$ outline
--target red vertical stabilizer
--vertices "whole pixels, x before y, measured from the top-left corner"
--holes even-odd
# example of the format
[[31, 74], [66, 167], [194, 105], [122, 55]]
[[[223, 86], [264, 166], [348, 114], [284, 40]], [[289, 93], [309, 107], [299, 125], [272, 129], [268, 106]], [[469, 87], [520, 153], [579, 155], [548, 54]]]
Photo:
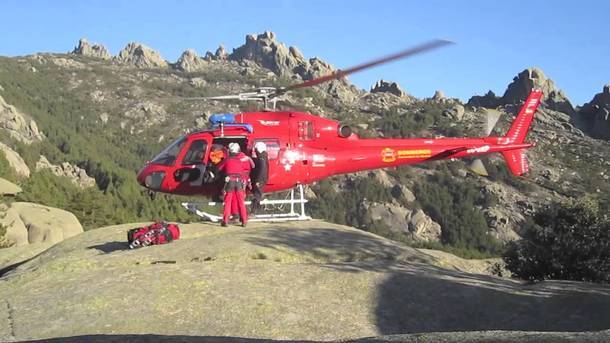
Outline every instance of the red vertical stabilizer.
[[501, 152], [508, 166], [510, 171], [516, 176], [520, 176], [529, 171], [529, 168], [527, 158], [525, 154], [525, 149], [519, 149], [515, 150], [505, 151]]
[[[542, 97], [542, 91], [538, 89], [534, 89], [530, 93], [508, 132], [504, 137], [504, 144], [520, 144], [524, 143], [526, 137], [533, 119]], [[503, 151], [501, 152], [511, 172], [515, 175], [520, 176], [529, 171], [528, 161], [525, 152], [526, 149], [521, 148], [515, 150]]]
[[538, 89], [533, 89], [530, 93], [505, 137], [507, 140], [507, 144], [514, 143], [518, 144], [523, 143], [527, 134], [536, 111], [540, 103], [542, 95], [542, 91]]

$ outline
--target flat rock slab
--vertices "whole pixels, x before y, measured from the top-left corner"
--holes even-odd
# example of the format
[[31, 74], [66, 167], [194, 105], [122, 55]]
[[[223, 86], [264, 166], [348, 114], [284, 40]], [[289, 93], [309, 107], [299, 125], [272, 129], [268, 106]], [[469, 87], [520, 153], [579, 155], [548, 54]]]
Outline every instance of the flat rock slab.
[[17, 185], [5, 179], [1, 178], [0, 179], [0, 195], [15, 195], [22, 192], [22, 189]]
[[[138, 224], [115, 226], [89, 231], [65, 240], [10, 271], [0, 278], [0, 341], [78, 337], [130, 338], [149, 338], [153, 341], [200, 339], [215, 342], [229, 342], [241, 336], [247, 342], [257, 339], [300, 340], [346, 340], [387, 335], [457, 331], [596, 331], [610, 328], [610, 287], [572, 282], [546, 282], [528, 286], [511, 280], [441, 268], [433, 256], [360, 230], [319, 221], [279, 224], [253, 223], [246, 229], [205, 224], [182, 224], [182, 238], [170, 244], [129, 250], [126, 243], [126, 230]], [[404, 337], [394, 341], [415, 341], [413, 337]], [[393, 341], [391, 336], [381, 341]]]

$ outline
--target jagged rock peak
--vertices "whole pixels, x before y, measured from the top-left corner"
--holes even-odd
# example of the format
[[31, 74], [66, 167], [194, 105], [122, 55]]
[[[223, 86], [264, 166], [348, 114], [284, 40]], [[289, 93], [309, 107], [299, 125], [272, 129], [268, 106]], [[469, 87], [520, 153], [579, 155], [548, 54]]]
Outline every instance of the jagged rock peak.
[[176, 63], [175, 68], [183, 71], [190, 72], [197, 71], [203, 69], [206, 65], [206, 61], [198, 56], [195, 50], [191, 49], [186, 49], [188, 50], [184, 51]]
[[584, 104], [580, 110], [580, 117], [584, 120], [586, 128], [594, 137], [610, 140], [610, 84], [606, 84], [603, 88], [602, 92], [595, 95], [589, 103]]
[[229, 56], [225, 49], [223, 45], [221, 45], [216, 49], [215, 53], [213, 53], [209, 51], [207, 51], [203, 59], [207, 61], [227, 60]]
[[74, 48], [71, 54], [80, 55], [99, 58], [106, 60], [111, 59], [111, 56], [107, 49], [103, 45], [97, 44], [92, 45], [88, 42], [86, 38], [81, 38], [79, 41], [78, 46]]
[[381, 92], [393, 94], [400, 97], [405, 96], [406, 94], [400, 87], [396, 82], [390, 82], [382, 79], [378, 81], [377, 81], [370, 91], [372, 93], [376, 93]]
[[158, 52], [140, 43], [134, 42], [130, 42], [117, 56], [113, 57], [115, 61], [122, 63], [128, 63], [140, 68], [168, 67], [168, 63], [161, 56]]
[[524, 101], [533, 88], [541, 89], [543, 93], [543, 97], [542, 101], [545, 106], [550, 109], [570, 114], [574, 113], [574, 108], [565, 95], [562, 90], [558, 89], [553, 81], [545, 76], [545, 74], [538, 68], [529, 68], [524, 70], [515, 77], [505, 92], [501, 100], [502, 104], [518, 104]]
[[225, 49], [223, 45], [220, 45], [217, 49], [214, 55], [217, 60], [225, 60], [228, 58], [228, 54]]
[[[297, 68], [296, 71], [304, 80], [309, 80], [323, 76], [328, 75], [335, 71], [332, 65], [316, 57], [314, 57], [309, 59], [308, 63], [301, 68]], [[339, 79], [335, 81], [340, 81]]]
[[489, 90], [485, 95], [481, 96], [477, 95], [473, 96], [469, 99], [467, 104], [470, 106], [490, 108], [494, 108], [499, 107], [501, 98], [497, 96], [493, 91]]
[[[253, 62], [262, 67], [269, 69], [278, 75], [296, 79], [309, 80], [332, 73], [334, 70], [331, 65], [317, 58], [306, 60], [301, 52], [295, 47], [287, 47], [283, 44], [276, 41], [276, 37], [274, 33], [268, 31], [257, 36], [251, 35], [246, 36], [246, 40], [245, 44], [233, 50], [228, 59], [233, 61], [249, 63]], [[344, 78], [339, 80], [332, 80], [320, 86], [326, 93], [343, 101], [353, 102], [359, 95], [358, 90], [352, 86]]]
[[610, 108], [610, 84], [608, 84], [603, 87], [603, 89], [601, 93], [596, 94], [590, 102], [583, 105], [580, 112], [584, 114], [593, 114], [600, 109], [605, 108]]
[[273, 32], [267, 31], [257, 36], [251, 35], [247, 35], [245, 44], [233, 50], [233, 53], [229, 55], [229, 59], [239, 61], [246, 60], [250, 60], [254, 61], [260, 65], [273, 71], [279, 75], [293, 74], [300, 70], [307, 70], [307, 62], [299, 51], [295, 47], [288, 48], [282, 43], [278, 43]]
[[433, 101], [438, 101], [436, 102], [444, 101], [446, 98], [443, 92], [439, 90], [436, 90], [432, 98]]

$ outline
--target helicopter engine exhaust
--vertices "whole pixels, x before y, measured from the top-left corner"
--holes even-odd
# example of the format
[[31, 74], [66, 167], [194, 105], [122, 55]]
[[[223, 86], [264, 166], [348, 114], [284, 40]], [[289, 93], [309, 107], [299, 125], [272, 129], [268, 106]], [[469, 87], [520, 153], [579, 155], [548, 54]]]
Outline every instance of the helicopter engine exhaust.
[[346, 125], [340, 125], [338, 128], [338, 136], [343, 138], [347, 138], [348, 137], [352, 134], [352, 130], [350, 126]]

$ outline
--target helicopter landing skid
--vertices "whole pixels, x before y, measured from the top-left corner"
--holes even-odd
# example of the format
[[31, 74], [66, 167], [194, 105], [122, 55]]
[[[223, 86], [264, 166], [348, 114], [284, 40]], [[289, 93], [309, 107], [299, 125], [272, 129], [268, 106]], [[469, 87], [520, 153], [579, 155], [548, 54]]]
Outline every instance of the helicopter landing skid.
[[[273, 222], [296, 221], [303, 221], [313, 219], [305, 214], [305, 205], [308, 201], [304, 196], [303, 185], [298, 185], [299, 197], [295, 199], [295, 188], [291, 189], [289, 198], [282, 200], [275, 200], [265, 199], [260, 202], [261, 207], [269, 205], [282, 208], [285, 205], [289, 205], [289, 213], [260, 214], [248, 216], [248, 222]], [[211, 207], [224, 204], [221, 202], [210, 202], [206, 203], [200, 202], [184, 202], [181, 205], [190, 212], [208, 221], [215, 222], [219, 222], [222, 220], [222, 216], [216, 215], [200, 210], [199, 207], [203, 205], [207, 205]], [[299, 212], [296, 211], [296, 205], [300, 205]], [[245, 201], [246, 205], [250, 205], [251, 201]]]

